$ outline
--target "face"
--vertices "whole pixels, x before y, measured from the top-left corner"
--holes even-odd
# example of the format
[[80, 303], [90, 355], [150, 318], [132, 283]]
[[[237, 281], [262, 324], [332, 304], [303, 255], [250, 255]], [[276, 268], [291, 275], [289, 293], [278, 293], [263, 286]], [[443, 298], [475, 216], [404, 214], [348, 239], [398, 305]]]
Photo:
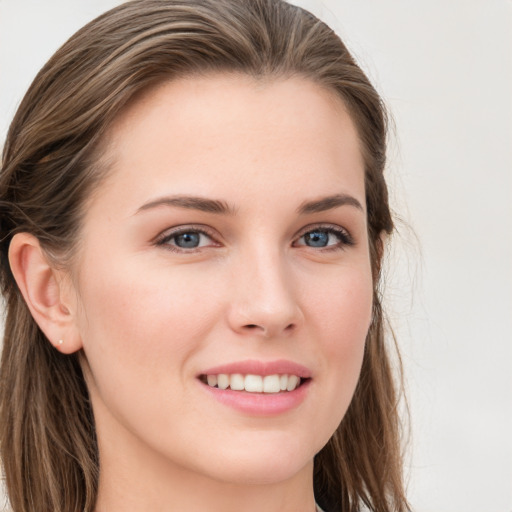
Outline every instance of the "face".
[[95, 415], [102, 461], [109, 461], [109, 445], [127, 457], [136, 450], [138, 458], [221, 481], [259, 483], [283, 480], [311, 468], [313, 456], [324, 446], [344, 416], [358, 380], [371, 313], [372, 283], [367, 235], [363, 163], [356, 131], [341, 101], [314, 83], [300, 78], [259, 81], [244, 76], [218, 75], [168, 82], [137, 100], [116, 122], [110, 133], [107, 156], [111, 171], [92, 198], [84, 220], [74, 282], [78, 305], [76, 323], [86, 357], [85, 370]]

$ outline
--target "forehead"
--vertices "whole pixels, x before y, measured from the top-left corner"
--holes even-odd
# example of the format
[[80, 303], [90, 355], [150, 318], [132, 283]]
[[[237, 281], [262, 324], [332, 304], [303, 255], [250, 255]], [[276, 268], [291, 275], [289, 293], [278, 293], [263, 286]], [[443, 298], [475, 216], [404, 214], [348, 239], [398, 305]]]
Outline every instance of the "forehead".
[[255, 189], [265, 184], [286, 189], [290, 193], [307, 183], [312, 195], [325, 193], [325, 189], [338, 185], [364, 197], [363, 163], [356, 129], [341, 99], [333, 92], [303, 77], [257, 79], [244, 75], [216, 74], [208, 76], [193, 76], [163, 83], [139, 96], [117, 119], [110, 129], [106, 155], [112, 169], [109, 178], [111, 185], [121, 180], [126, 187], [131, 182], [139, 193], [154, 194], [158, 188], [172, 188], [174, 193], [191, 192], [179, 189], [193, 186], [196, 194], [218, 195], [236, 188], [240, 196], [245, 185], [250, 181]]

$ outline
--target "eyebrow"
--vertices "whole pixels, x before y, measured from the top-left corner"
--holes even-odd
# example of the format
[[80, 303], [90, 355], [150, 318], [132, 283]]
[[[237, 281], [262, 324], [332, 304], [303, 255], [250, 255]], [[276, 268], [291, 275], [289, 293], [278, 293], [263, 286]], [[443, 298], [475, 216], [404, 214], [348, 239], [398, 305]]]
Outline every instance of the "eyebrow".
[[[197, 196], [188, 196], [179, 195], [175, 196], [168, 196], [156, 199], [145, 204], [138, 208], [136, 213], [163, 206], [175, 207], [202, 211], [207, 213], [211, 213], [225, 215], [234, 215], [237, 211], [225, 201], [210, 199]], [[297, 211], [302, 215], [322, 212], [347, 205], [352, 206], [364, 212], [364, 210], [360, 202], [352, 196], [345, 194], [337, 194], [314, 200], [305, 202], [300, 205]]]
[[163, 206], [177, 207], [180, 208], [197, 210], [210, 213], [229, 215], [234, 215], [235, 209], [224, 201], [204, 198], [202, 197], [176, 195], [178, 196], [166, 196], [146, 203], [139, 208], [136, 213]]
[[309, 201], [303, 203], [299, 206], [298, 211], [299, 214], [308, 214], [322, 212], [346, 205], [352, 206], [364, 212], [364, 209], [360, 202], [354, 197], [346, 194], [335, 194], [335, 195], [324, 197], [317, 200]]

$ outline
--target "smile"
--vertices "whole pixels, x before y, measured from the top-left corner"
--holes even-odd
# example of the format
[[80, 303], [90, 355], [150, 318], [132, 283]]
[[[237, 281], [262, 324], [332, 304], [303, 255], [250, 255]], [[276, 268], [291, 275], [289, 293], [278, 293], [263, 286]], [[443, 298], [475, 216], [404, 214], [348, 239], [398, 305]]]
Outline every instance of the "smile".
[[286, 360], [261, 361], [255, 360], [243, 360], [220, 365], [203, 370], [197, 377], [207, 395], [217, 401], [246, 415], [257, 417], [269, 417], [290, 412], [301, 405], [310, 394], [314, 375], [307, 367], [292, 361]]
[[299, 376], [291, 374], [276, 374], [261, 376], [263, 375], [248, 374], [244, 375], [239, 373], [229, 374], [223, 373], [215, 374], [201, 375], [201, 380], [210, 387], [218, 388], [223, 390], [230, 389], [234, 391], [243, 391], [251, 393], [271, 393], [288, 392], [293, 391], [301, 385], [302, 380]]

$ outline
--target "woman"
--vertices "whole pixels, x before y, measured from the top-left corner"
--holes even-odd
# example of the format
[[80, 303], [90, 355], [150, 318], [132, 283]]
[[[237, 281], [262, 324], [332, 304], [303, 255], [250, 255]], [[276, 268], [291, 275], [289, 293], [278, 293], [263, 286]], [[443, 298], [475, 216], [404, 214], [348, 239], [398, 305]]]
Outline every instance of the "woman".
[[1, 448], [8, 493], [14, 511], [222, 510], [313, 511], [400, 510], [408, 509], [402, 485], [396, 393], [384, 340], [378, 285], [384, 242], [393, 229], [384, 177], [386, 125], [384, 109], [377, 94], [335, 33], [307, 12], [277, 0], [135, 0], [110, 11], [80, 30], [57, 52], [36, 77], [13, 120], [5, 145], [0, 183], [2, 280], [7, 312], [1, 374]]

